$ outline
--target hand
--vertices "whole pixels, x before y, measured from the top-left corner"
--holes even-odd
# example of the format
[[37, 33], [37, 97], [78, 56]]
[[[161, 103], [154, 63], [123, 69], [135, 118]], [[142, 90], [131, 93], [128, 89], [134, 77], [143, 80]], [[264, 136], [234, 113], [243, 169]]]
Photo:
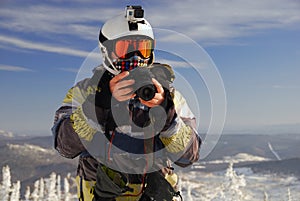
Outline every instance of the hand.
[[112, 94], [113, 97], [120, 102], [128, 100], [134, 97], [135, 95], [133, 92], [133, 88], [130, 86], [136, 82], [132, 79], [128, 80], [121, 80], [124, 78], [128, 76], [130, 72], [126, 71], [121, 73], [120, 73], [110, 80], [110, 90]]
[[160, 105], [164, 100], [164, 90], [162, 86], [156, 79], [152, 78], [152, 81], [156, 88], [157, 92], [156, 94], [155, 92], [155, 96], [151, 99], [152, 100], [146, 101], [140, 98], [139, 99], [141, 103], [149, 107], [154, 107]]

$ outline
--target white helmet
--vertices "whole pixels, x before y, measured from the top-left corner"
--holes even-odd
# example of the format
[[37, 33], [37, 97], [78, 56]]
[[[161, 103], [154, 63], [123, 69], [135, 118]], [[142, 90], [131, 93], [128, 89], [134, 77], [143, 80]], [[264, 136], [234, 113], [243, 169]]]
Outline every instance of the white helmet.
[[[103, 64], [106, 69], [113, 74], [116, 75], [125, 70], [130, 70], [133, 68], [140, 66], [147, 66], [152, 64], [154, 58], [153, 49], [155, 44], [154, 41], [154, 36], [152, 28], [148, 21], [144, 17], [144, 11], [141, 6], [127, 6], [125, 14], [121, 14], [110, 19], [103, 25], [100, 31], [99, 38], [99, 45], [101, 49], [103, 57]], [[143, 48], [142, 53], [146, 52], [147, 53], [143, 54], [136, 48], [137, 45], [135, 44], [135, 49], [130, 51], [127, 49], [129, 55], [122, 57], [116, 53], [118, 59], [112, 59], [111, 53], [115, 51], [116, 47], [116, 43], [120, 40], [124, 40], [128, 41], [129, 37], [132, 40], [141, 40], [149, 42], [147, 45], [147, 51]], [[126, 47], [128, 48], [128, 44]], [[133, 54], [131, 53], [136, 52]]]

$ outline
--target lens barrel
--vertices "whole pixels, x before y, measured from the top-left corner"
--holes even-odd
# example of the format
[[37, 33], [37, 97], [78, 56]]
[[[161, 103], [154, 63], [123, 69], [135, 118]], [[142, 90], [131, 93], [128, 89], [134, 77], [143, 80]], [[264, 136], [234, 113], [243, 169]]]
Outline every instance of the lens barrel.
[[156, 89], [154, 85], [153, 84], [149, 84], [147, 85], [142, 87], [137, 90], [136, 93], [140, 98], [146, 101], [148, 101], [154, 98], [156, 91]]
[[149, 69], [140, 67], [134, 69], [129, 71], [130, 74], [125, 78], [123, 78], [127, 80], [132, 79], [136, 80], [132, 87], [135, 91], [136, 95], [140, 98], [146, 101], [148, 101], [152, 99], [157, 91], [155, 86], [152, 82], [152, 78], [154, 78], [154, 76]]

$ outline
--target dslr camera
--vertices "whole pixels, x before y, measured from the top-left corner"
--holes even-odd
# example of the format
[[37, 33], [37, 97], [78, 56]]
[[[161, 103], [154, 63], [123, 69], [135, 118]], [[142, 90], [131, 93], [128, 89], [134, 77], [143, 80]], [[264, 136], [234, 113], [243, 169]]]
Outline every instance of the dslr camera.
[[152, 99], [157, 91], [155, 86], [152, 81], [153, 80], [151, 79], [155, 77], [153, 73], [148, 69], [146, 68], [138, 67], [134, 69], [129, 71], [129, 75], [123, 80], [127, 80], [131, 79], [135, 80], [135, 83], [133, 84], [133, 88], [137, 96], [142, 99], [146, 101], [148, 101]]

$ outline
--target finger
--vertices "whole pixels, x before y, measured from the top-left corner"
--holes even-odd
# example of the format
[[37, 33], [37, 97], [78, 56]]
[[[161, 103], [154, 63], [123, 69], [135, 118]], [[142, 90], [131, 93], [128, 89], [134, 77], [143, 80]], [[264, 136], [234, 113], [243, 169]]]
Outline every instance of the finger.
[[131, 88], [124, 88], [116, 90], [115, 94], [116, 93], [119, 94], [121, 96], [128, 95], [128, 94], [132, 95], [133, 91], [133, 89]]
[[115, 99], [120, 102], [126, 101], [130, 99], [130, 97], [126, 96], [122, 96]]
[[112, 79], [110, 82], [110, 88], [111, 92], [112, 92], [120, 88], [128, 87], [128, 86], [132, 85], [135, 81], [131, 79], [132, 80], [121, 80], [125, 77], [128, 76], [128, 72], [124, 72], [120, 74], [113, 78]]
[[136, 94], [131, 92], [131, 93], [126, 94], [121, 97], [127, 98], [125, 99], [128, 100], [133, 98], [137, 95]]
[[126, 91], [118, 91], [114, 93], [113, 94], [114, 98], [119, 101], [123, 101], [128, 100], [134, 97], [135, 96], [132, 92], [131, 90], [129, 93], [125, 93], [127, 92], [129, 92], [125, 90]]
[[132, 95], [130, 94], [128, 95], [126, 95], [118, 97], [118, 99], [117, 100], [121, 102], [122, 101], [126, 101], [132, 98]]
[[122, 89], [120, 88], [125, 88], [129, 87], [134, 84], [135, 81], [133, 80], [121, 80], [123, 81], [119, 81], [115, 86], [115, 88]]
[[163, 93], [164, 91], [162, 86], [156, 79], [152, 78], [152, 81], [155, 86], [157, 90], [157, 93]]
[[148, 107], [153, 107], [156, 105], [152, 103], [153, 102], [142, 100], [144, 99], [139, 98], [139, 99], [142, 104], [147, 106]]
[[129, 75], [129, 72], [127, 71], [125, 71], [113, 77], [111, 81], [116, 83], [117, 82], [121, 80]]
[[125, 71], [121, 73], [116, 76], [115, 77], [119, 80], [120, 80], [128, 76], [129, 74], [129, 72], [127, 71]]
[[163, 98], [159, 98], [159, 99], [154, 98], [148, 101], [142, 100], [144, 99], [139, 98], [140, 102], [145, 105], [149, 107], [152, 107], [160, 105], [163, 101], [164, 100]]

